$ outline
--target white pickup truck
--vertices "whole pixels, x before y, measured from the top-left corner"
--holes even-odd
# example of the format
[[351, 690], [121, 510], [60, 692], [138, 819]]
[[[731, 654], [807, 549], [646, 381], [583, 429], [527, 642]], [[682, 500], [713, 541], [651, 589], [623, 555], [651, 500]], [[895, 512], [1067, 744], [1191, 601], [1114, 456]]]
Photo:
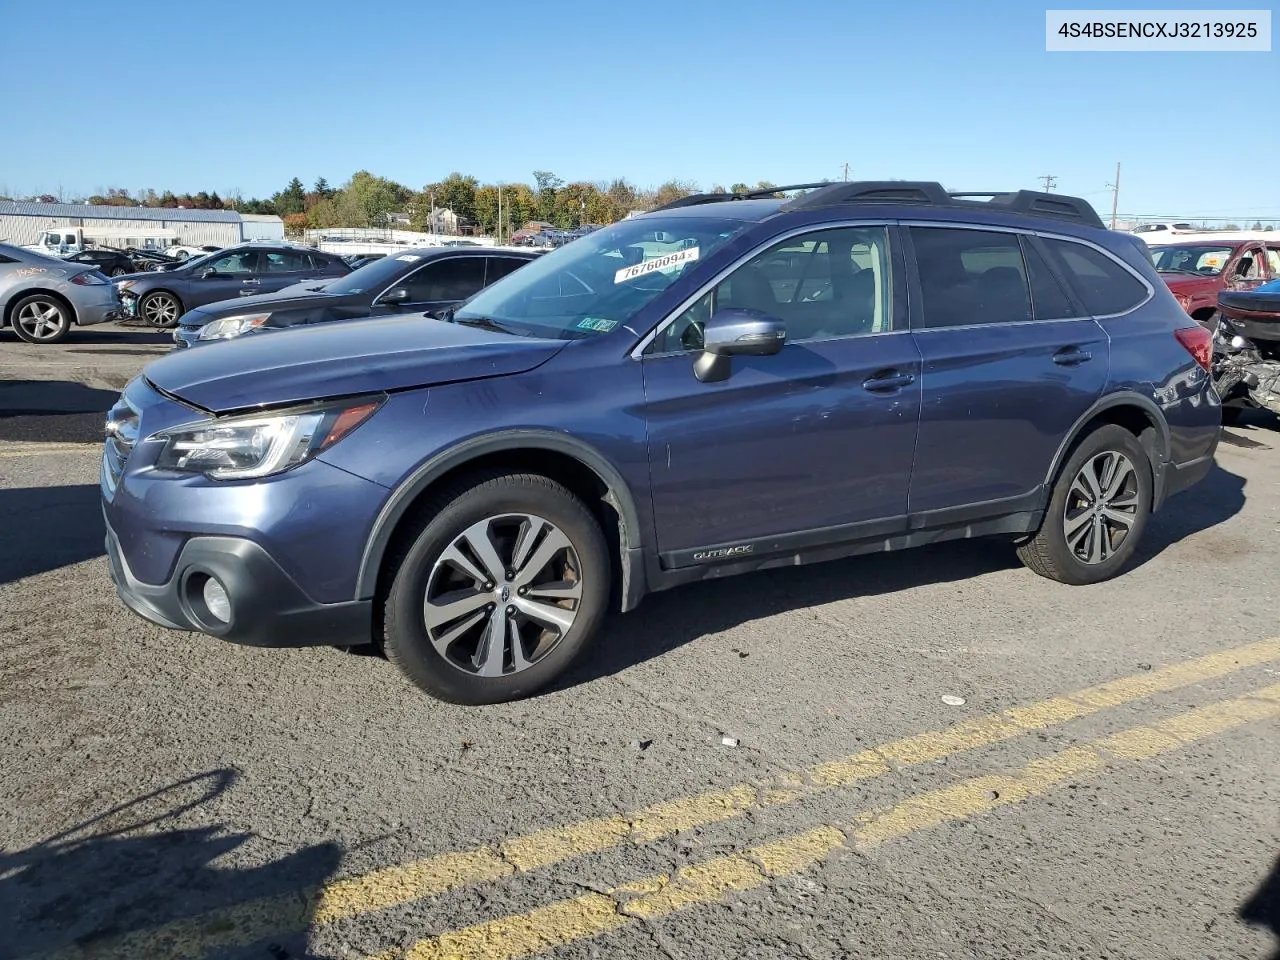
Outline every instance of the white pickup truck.
[[60, 258], [69, 256], [94, 247], [127, 248], [161, 251], [177, 242], [178, 236], [173, 230], [137, 228], [87, 228], [75, 226], [63, 226], [47, 228], [35, 244], [25, 245], [25, 249]]

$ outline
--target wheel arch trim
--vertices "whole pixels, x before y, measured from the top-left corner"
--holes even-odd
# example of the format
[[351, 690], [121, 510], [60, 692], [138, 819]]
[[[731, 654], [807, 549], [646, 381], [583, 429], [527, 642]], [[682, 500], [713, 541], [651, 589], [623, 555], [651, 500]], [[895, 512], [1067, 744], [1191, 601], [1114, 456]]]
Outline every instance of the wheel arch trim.
[[5, 305], [3, 315], [4, 325], [12, 327], [12, 318], [16, 310], [17, 304], [31, 296], [40, 295], [48, 296], [56, 300], [69, 312], [71, 326], [79, 325], [79, 315], [73, 303], [66, 296], [55, 290], [44, 287], [35, 287], [16, 291], [11, 295]]
[[379, 512], [365, 545], [356, 585], [356, 598], [366, 598], [374, 596], [382, 563], [392, 536], [412, 504], [422, 492], [447, 473], [483, 456], [504, 451], [544, 451], [572, 457], [594, 473], [607, 488], [605, 500], [617, 513], [620, 521], [620, 571], [624, 585], [643, 583], [644, 570], [637, 565], [641, 552], [641, 525], [634, 498], [625, 480], [611, 462], [592, 446], [572, 436], [551, 430], [521, 429], [482, 435], [463, 441], [436, 454], [419, 466], [395, 488]]
[[1132, 390], [1122, 390], [1102, 396], [1076, 420], [1056, 450], [1045, 478], [1045, 489], [1049, 491], [1070, 451], [1082, 437], [1082, 433], [1087, 424], [1106, 411], [1121, 407], [1135, 407], [1145, 414], [1154, 426], [1157, 434], [1157, 450], [1162, 462], [1151, 464], [1155, 483], [1159, 488], [1164, 472], [1164, 464], [1168, 462], [1171, 448], [1171, 440], [1168, 424], [1161, 410], [1151, 398]]

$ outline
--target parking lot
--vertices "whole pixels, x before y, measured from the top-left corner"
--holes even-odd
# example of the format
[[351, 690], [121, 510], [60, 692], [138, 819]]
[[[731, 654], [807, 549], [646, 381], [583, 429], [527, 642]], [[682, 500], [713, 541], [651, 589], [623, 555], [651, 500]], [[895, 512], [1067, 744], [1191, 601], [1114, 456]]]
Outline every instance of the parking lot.
[[1073, 589], [1035, 576], [1000, 542], [964, 542], [711, 582], [649, 597], [633, 615], [615, 617], [590, 657], [550, 691], [521, 703], [455, 708], [417, 693], [387, 661], [331, 649], [255, 650], [151, 626], [119, 605], [107, 573], [97, 481], [102, 417], [125, 382], [168, 346], [164, 335], [107, 326], [76, 332], [62, 345], [32, 347], [0, 332], [0, 932], [0, 957], [232, 958], [831, 957], [1269, 957], [1280, 938], [1280, 427], [1256, 414], [1225, 433], [1212, 474], [1153, 518], [1133, 568], [1113, 582]]

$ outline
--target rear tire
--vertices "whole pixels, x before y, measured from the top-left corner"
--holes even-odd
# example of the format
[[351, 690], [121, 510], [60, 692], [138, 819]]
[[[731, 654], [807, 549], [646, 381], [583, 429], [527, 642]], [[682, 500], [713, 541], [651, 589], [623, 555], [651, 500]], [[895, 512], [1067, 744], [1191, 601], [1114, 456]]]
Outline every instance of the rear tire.
[[16, 335], [25, 342], [42, 345], [55, 343], [64, 339], [70, 330], [72, 319], [71, 311], [65, 304], [47, 294], [34, 294], [19, 300], [13, 307], [9, 321]]
[[1143, 447], [1129, 431], [1116, 425], [1104, 425], [1083, 439], [1066, 461], [1056, 481], [1041, 526], [1035, 535], [1016, 549], [1021, 560], [1032, 572], [1063, 583], [1081, 585], [1101, 582], [1115, 576], [1132, 557], [1151, 512], [1153, 485], [1150, 461]]
[[422, 509], [423, 525], [391, 562], [394, 574], [384, 607], [384, 651], [416, 686], [440, 700], [469, 705], [503, 702], [530, 695], [559, 676], [583, 653], [598, 631], [607, 606], [612, 578], [607, 544], [600, 527], [585, 505], [565, 487], [539, 474], [485, 474], [443, 491]]

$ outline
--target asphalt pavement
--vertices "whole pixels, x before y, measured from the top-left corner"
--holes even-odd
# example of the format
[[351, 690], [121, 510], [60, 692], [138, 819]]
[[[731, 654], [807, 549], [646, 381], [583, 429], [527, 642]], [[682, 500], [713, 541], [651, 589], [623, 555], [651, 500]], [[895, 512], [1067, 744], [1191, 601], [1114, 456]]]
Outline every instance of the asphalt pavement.
[[63, 344], [37, 348], [0, 336], [0, 958], [661, 958], [1267, 958], [1280, 947], [1280, 423], [1260, 416], [1226, 432], [1214, 473], [1154, 518], [1133, 568], [1110, 583], [1075, 589], [1037, 578], [1000, 542], [964, 542], [696, 585], [648, 598], [637, 612], [612, 619], [591, 658], [551, 691], [519, 703], [471, 709], [419, 695], [385, 660], [328, 649], [250, 650], [145, 624], [117, 603], [104, 562], [97, 480], [102, 417], [129, 376], [168, 347], [164, 335], [108, 327], [76, 332]]

